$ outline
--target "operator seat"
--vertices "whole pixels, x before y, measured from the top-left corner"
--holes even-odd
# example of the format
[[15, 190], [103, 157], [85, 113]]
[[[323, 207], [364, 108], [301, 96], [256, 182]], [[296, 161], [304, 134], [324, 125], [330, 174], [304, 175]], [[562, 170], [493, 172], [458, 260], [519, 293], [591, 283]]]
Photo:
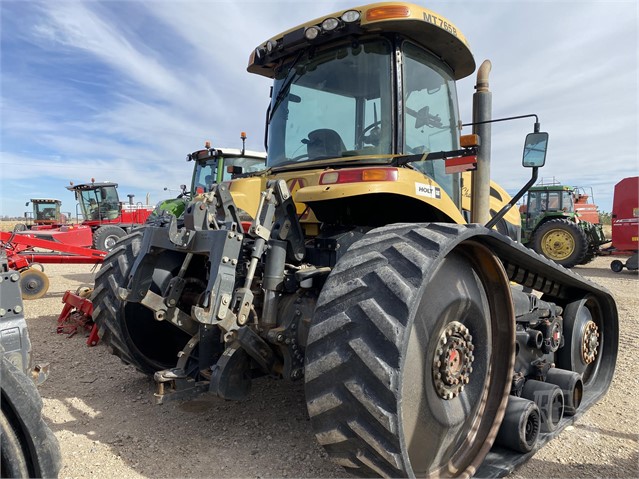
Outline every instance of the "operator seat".
[[335, 130], [329, 129], [318, 129], [308, 133], [308, 139], [303, 139], [302, 142], [307, 145], [307, 149], [308, 157], [310, 160], [322, 158], [328, 158], [341, 157], [343, 152], [346, 148], [340, 136]]

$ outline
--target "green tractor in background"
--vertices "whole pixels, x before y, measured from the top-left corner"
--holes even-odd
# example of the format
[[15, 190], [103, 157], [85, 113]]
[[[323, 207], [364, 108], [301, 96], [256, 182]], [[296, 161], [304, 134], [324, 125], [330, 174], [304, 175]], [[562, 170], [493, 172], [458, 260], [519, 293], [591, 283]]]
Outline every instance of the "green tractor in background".
[[175, 198], [164, 200], [158, 203], [154, 211], [147, 221], [147, 224], [155, 224], [173, 216], [180, 218], [189, 202], [197, 195], [211, 191], [213, 185], [265, 169], [266, 153], [245, 150], [246, 135], [243, 131], [241, 135], [242, 143], [242, 148], [225, 148], [217, 149], [211, 147], [210, 142], [206, 141], [204, 149], [188, 154], [186, 160], [194, 162], [193, 174], [190, 189], [185, 185], [180, 185], [181, 193]]
[[558, 184], [542, 184], [530, 188], [520, 209], [522, 224], [522, 242], [537, 252], [565, 267], [570, 268], [576, 265], [589, 263], [598, 252], [601, 245], [607, 242], [600, 223], [597, 208], [590, 200], [591, 196], [584, 193], [584, 189]]

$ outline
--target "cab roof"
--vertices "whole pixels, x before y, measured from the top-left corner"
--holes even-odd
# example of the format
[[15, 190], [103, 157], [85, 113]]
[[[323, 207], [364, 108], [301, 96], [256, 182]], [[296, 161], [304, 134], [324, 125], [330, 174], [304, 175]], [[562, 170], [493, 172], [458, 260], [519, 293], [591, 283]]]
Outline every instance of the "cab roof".
[[242, 157], [250, 159], [261, 160], [266, 160], [266, 152], [261, 152], [246, 150], [242, 153], [242, 150], [238, 148], [218, 148], [217, 150], [226, 158]]
[[83, 184], [73, 184], [66, 187], [69, 191], [88, 190], [92, 190], [104, 187], [108, 187], [112, 186], [117, 188], [119, 184], [115, 183], [106, 181], [104, 182], [95, 182]]
[[[475, 70], [475, 62], [466, 39], [459, 29], [451, 22], [439, 14], [418, 5], [402, 2], [382, 2], [343, 10], [321, 17], [293, 28], [273, 37], [257, 47], [251, 54], [247, 71], [273, 79], [276, 70], [285, 61], [301, 49], [314, 45], [319, 45], [343, 38], [351, 38], [368, 34], [381, 33], [395, 33], [400, 34], [423, 46], [442, 59], [452, 69], [455, 80], [466, 77]], [[307, 40], [305, 33], [309, 27], [320, 26], [328, 18], [338, 19], [339, 27], [329, 31], [324, 30], [313, 40]], [[359, 12], [359, 19], [351, 22], [343, 22], [344, 14], [353, 11]]]
[[56, 199], [44, 198], [33, 198], [29, 201], [36, 203], [61, 203], [61, 200]]
[[574, 191], [575, 189], [574, 187], [566, 185], [554, 184], [556, 185], [538, 185], [530, 187], [529, 191]]

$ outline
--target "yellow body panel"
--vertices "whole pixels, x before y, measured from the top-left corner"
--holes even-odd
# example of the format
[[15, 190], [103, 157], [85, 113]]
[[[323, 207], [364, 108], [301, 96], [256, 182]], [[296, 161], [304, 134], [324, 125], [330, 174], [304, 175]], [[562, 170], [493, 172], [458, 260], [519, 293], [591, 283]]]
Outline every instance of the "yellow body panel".
[[[406, 168], [397, 168], [398, 176], [396, 181], [376, 181], [319, 185], [321, 174], [333, 171], [341, 171], [328, 168], [320, 170], [280, 171], [275, 174], [242, 178], [229, 182], [229, 188], [237, 207], [247, 212], [250, 216], [255, 217], [260, 199], [260, 194], [266, 187], [267, 179], [281, 179], [285, 180], [296, 204], [297, 211], [308, 235], [316, 235], [319, 222], [306, 204], [350, 197], [383, 193], [409, 197], [432, 206], [445, 214], [455, 223], [466, 224], [465, 219], [452, 200], [436, 182], [417, 171]], [[510, 195], [495, 182], [491, 181], [490, 209], [496, 212], [511, 199]], [[465, 171], [462, 175], [464, 185], [461, 192], [462, 210], [471, 211], [471, 173]], [[515, 226], [520, 227], [520, 216], [518, 210], [512, 207], [503, 219]], [[496, 192], [502, 199], [495, 197]], [[434, 194], [437, 188], [439, 194]]]
[[398, 168], [398, 176], [397, 181], [380, 181], [319, 185], [319, 175], [334, 170], [323, 170], [317, 173], [318, 177], [314, 184], [300, 189], [294, 197], [296, 202], [309, 203], [370, 194], [385, 193], [410, 197], [430, 205], [447, 215], [456, 223], [465, 223], [464, 219], [452, 200], [438, 184], [428, 177], [414, 170], [403, 168]]
[[467, 223], [452, 200], [436, 182], [419, 172], [408, 168], [397, 168], [397, 181], [376, 181], [319, 185], [321, 174], [333, 171], [344, 171], [331, 169], [292, 171], [282, 171], [270, 176], [259, 176], [231, 181], [230, 191], [237, 206], [254, 217], [257, 211], [261, 189], [265, 188], [267, 179], [285, 179], [297, 207], [297, 215], [303, 215], [301, 219], [302, 223], [319, 223], [311, 211], [307, 210], [306, 204], [343, 198], [382, 193], [409, 197], [432, 206], [446, 215], [454, 222], [461, 224]]
[[260, 195], [263, 190], [266, 189], [266, 177], [254, 176], [256, 177], [242, 178], [228, 182], [229, 190], [237, 207], [250, 215], [251, 217], [255, 218], [260, 200]]
[[[489, 207], [491, 211], [498, 212], [504, 205], [510, 201], [512, 197], [500, 186], [498, 184], [491, 180], [490, 185], [491, 191], [489, 203]], [[462, 201], [462, 209], [469, 211], [471, 211], [472, 181], [471, 172], [464, 172], [462, 175], [463, 184], [461, 197]], [[516, 206], [514, 206], [508, 211], [504, 217], [504, 220], [516, 226], [521, 226], [521, 221], [520, 214]], [[495, 196], [495, 192], [501, 197], [501, 200]]]

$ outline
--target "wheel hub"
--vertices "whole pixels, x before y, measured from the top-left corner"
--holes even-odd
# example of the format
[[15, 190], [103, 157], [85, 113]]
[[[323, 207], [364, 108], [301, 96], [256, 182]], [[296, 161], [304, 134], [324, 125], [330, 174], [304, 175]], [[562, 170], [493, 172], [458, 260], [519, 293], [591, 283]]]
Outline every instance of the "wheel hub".
[[559, 230], [552, 230], [544, 236], [542, 246], [545, 255], [550, 257], [555, 260], [560, 260], [568, 258], [571, 255], [575, 248], [575, 244], [573, 238], [569, 233]]
[[464, 386], [469, 383], [472, 370], [473, 354], [474, 346], [468, 329], [461, 323], [454, 321], [446, 326], [439, 339], [436, 351], [433, 360], [432, 368], [434, 385], [438, 395], [444, 399], [452, 399], [456, 397], [464, 390]]
[[106, 238], [104, 244], [107, 249], [112, 249], [116, 242], [118, 241], [119, 237], [115, 236], [116, 235], [111, 235]]
[[599, 342], [598, 340], [600, 335], [596, 324], [592, 320], [587, 322], [585, 328], [582, 343], [582, 358], [586, 364], [591, 364], [596, 358], [598, 351]]

